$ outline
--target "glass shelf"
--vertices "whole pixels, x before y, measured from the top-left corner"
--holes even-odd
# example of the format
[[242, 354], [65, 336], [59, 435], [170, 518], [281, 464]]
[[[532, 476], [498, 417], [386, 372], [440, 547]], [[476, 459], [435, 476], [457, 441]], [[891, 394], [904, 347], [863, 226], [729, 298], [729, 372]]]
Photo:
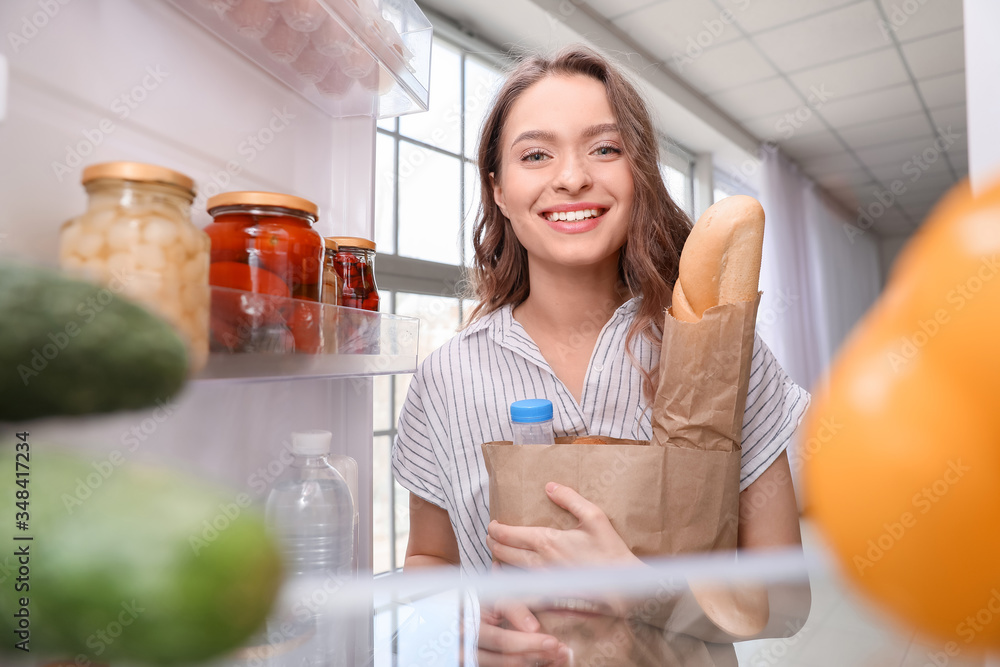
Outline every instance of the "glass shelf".
[[193, 377], [194, 381], [234, 381], [330, 377], [354, 377], [415, 372], [416, 365], [419, 319], [219, 287], [211, 287], [211, 354], [206, 367]]
[[432, 26], [413, 0], [178, 0], [168, 1], [238, 52], [334, 117], [371, 116], [386, 118], [428, 110]]

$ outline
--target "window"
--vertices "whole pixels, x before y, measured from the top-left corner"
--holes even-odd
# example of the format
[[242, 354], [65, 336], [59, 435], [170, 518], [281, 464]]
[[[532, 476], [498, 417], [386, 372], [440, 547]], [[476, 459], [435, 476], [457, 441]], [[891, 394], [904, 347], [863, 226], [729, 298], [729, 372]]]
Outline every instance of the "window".
[[661, 172], [668, 192], [677, 204], [690, 216], [694, 216], [694, 158], [692, 154], [675, 143], [668, 142], [661, 137], [660, 157], [661, 161]]
[[[436, 35], [432, 49], [431, 102], [428, 112], [378, 122], [376, 144], [375, 230], [379, 254], [376, 269], [383, 311], [420, 318], [418, 363], [455, 334], [470, 304], [459, 293], [463, 268], [471, 254], [471, 227], [479, 202], [479, 186], [475, 160], [479, 129], [500, 78], [498, 62], [475, 55], [458, 43]], [[408, 534], [408, 492], [393, 480], [390, 463], [391, 446], [396, 432], [396, 423], [411, 376], [382, 376], [374, 378], [373, 565], [375, 574], [391, 571], [402, 566]], [[483, 45], [475, 45], [478, 54], [484, 51]]]
[[714, 190], [713, 195], [713, 203], [718, 201], [726, 197], [736, 195], [748, 195], [756, 198], [759, 196], [754, 182], [745, 178], [735, 177], [722, 170], [715, 169], [713, 176]]

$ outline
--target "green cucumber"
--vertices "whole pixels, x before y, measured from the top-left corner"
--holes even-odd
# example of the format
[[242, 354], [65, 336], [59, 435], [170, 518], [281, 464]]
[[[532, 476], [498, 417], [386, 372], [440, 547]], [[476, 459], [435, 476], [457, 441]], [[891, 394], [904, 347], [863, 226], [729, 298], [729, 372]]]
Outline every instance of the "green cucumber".
[[[165, 468], [127, 464], [120, 456], [90, 461], [32, 443], [29, 450], [14, 433], [8, 433], [4, 439], [16, 441], [0, 453], [0, 600], [0, 652], [31, 657], [77, 660], [77, 664], [123, 662], [153, 665], [172, 665], [199, 662], [236, 648], [261, 627], [281, 585], [281, 560], [276, 545], [246, 494], [225, 494]], [[19, 493], [27, 509], [25, 514], [15, 505]]]
[[18, 421], [50, 416], [73, 415], [140, 409], [168, 400], [182, 389], [189, 371], [185, 343], [168, 323], [116, 293], [115, 289], [65, 277], [53, 271], [0, 260], [0, 421]]

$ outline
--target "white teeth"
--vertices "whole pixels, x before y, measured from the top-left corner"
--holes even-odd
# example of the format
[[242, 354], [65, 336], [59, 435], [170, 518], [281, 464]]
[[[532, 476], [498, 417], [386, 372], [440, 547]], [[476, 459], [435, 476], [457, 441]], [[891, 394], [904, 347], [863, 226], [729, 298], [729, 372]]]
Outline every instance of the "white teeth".
[[557, 609], [565, 609], [571, 611], [591, 613], [597, 613], [598, 609], [597, 605], [587, 600], [575, 598], [558, 598], [553, 601], [553, 607]]
[[582, 220], [587, 218], [598, 217], [602, 211], [601, 209], [584, 209], [580, 210], [567, 212], [552, 212], [544, 215], [549, 221], [573, 221]]

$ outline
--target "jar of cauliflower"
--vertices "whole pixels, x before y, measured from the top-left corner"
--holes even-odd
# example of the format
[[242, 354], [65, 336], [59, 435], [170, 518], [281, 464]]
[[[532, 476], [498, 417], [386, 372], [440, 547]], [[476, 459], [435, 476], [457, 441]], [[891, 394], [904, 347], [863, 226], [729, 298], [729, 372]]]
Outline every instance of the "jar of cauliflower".
[[190, 207], [194, 197], [194, 182], [184, 174], [159, 166], [130, 162], [111, 162], [88, 166], [81, 176], [90, 200], [86, 212], [63, 225], [60, 241], [60, 265], [66, 271], [82, 275], [107, 286], [109, 290], [137, 301], [172, 324], [187, 339], [192, 373], [200, 370], [207, 363], [210, 299], [208, 276], [210, 249], [209, 237], [190, 222]]

